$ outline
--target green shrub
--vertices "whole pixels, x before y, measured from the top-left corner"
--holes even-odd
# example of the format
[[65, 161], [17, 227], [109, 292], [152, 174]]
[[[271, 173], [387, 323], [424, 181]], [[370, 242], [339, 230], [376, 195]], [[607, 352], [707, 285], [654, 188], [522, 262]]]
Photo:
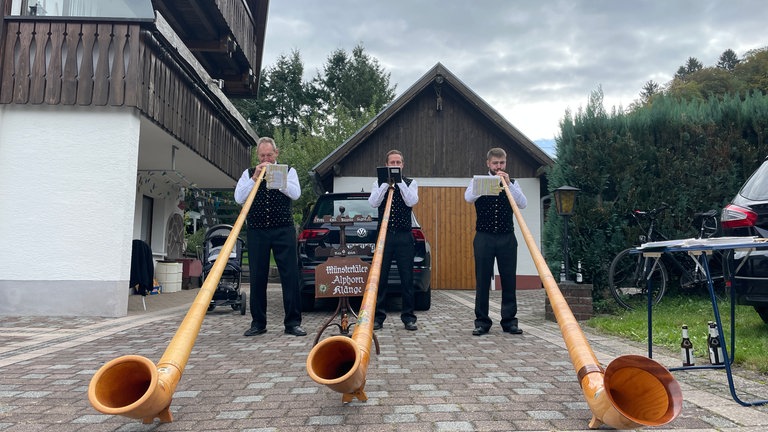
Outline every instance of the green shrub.
[[191, 234], [187, 234], [185, 237], [186, 241], [186, 249], [185, 251], [187, 255], [198, 256], [198, 250], [202, 250], [205, 233], [205, 229], [198, 229], [195, 233]]
[[[602, 92], [596, 91], [586, 107], [573, 116], [567, 113], [561, 124], [561, 134], [556, 141], [556, 162], [548, 175], [548, 193], [565, 184], [579, 188], [574, 212], [569, 224], [570, 263], [581, 260], [586, 279], [594, 285], [593, 298], [597, 305], [612, 301], [607, 290], [607, 272], [612, 259], [619, 251], [637, 244], [640, 231], [627, 216], [632, 209], [651, 210], [664, 202], [670, 205], [657, 227], [670, 238], [686, 238], [694, 235], [690, 222], [695, 212], [721, 208], [731, 200], [743, 182], [768, 154], [768, 98], [759, 92], [744, 96], [726, 96], [705, 100], [683, 101], [668, 97], [656, 97], [652, 103], [627, 113], [620, 110], [607, 113], [603, 106]], [[543, 252], [554, 274], [558, 274], [563, 250], [563, 218], [557, 215], [553, 204], [546, 215], [543, 232]]]

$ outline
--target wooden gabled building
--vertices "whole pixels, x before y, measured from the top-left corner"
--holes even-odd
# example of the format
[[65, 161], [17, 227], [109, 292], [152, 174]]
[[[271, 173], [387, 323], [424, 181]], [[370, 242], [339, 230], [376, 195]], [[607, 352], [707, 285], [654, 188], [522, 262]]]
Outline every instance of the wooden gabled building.
[[[414, 211], [432, 247], [432, 287], [436, 289], [474, 289], [474, 270], [472, 246], [475, 222], [475, 208], [464, 200], [463, 195], [473, 175], [487, 175], [486, 154], [491, 147], [502, 147], [508, 154], [506, 171], [520, 183], [528, 199], [528, 207], [521, 212], [535, 238], [540, 239], [542, 212], [541, 197], [546, 194], [546, 169], [554, 163], [550, 157], [491, 107], [444, 66], [438, 63], [366, 125], [313, 168], [313, 178], [322, 190], [336, 192], [370, 190], [376, 167], [384, 164], [384, 156], [390, 149], [398, 149], [404, 153], [404, 174], [418, 180], [420, 200]], [[539, 288], [541, 284], [534, 264], [518, 231], [519, 249], [517, 284], [519, 288]]]
[[119, 316], [127, 314], [132, 241], [139, 238], [150, 244], [155, 260], [179, 258], [183, 245], [183, 193], [185, 189], [233, 188], [244, 167], [249, 165], [251, 148], [259, 137], [230, 102], [230, 98], [256, 97], [262, 58], [268, 0], [0, 0], [0, 197], [0, 236], [9, 247], [0, 249], [4, 272], [0, 276], [0, 315], [86, 315]]

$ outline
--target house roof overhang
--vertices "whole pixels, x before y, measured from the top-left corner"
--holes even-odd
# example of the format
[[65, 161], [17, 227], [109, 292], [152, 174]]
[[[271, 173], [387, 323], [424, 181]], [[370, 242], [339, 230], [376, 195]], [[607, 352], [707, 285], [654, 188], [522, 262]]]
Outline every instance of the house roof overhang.
[[374, 117], [347, 140], [314, 166], [311, 173], [314, 180], [318, 182], [334, 173], [334, 166], [338, 164], [362, 143], [370, 135], [396, 115], [417, 95], [440, 79], [442, 86], [450, 86], [481, 114], [519, 145], [519, 150], [525, 153], [539, 165], [536, 170], [537, 176], [544, 176], [546, 168], [554, 164], [554, 160], [519, 130], [511, 124], [442, 64], [438, 63], [415, 83]]
[[[154, 7], [165, 19], [184, 42], [213, 79], [218, 81], [221, 88], [229, 98], [250, 98], [257, 97], [259, 74], [263, 57], [263, 49], [269, 0], [245, 0], [241, 2], [231, 2], [226, 3], [221, 0], [153, 0]], [[230, 3], [235, 7], [226, 7]]]

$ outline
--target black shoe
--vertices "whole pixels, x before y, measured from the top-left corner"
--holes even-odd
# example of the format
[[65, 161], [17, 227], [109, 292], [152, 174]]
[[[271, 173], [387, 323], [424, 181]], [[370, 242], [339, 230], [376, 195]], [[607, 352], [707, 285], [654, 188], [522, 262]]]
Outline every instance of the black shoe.
[[285, 333], [287, 334], [291, 334], [297, 336], [304, 336], [307, 334], [305, 330], [300, 326], [294, 326], [292, 327], [286, 327], [285, 329]]
[[413, 322], [408, 322], [403, 324], [406, 330], [410, 331], [414, 331], [418, 330], [418, 329], [417, 325]]
[[512, 327], [507, 327], [503, 329], [504, 332], [512, 334], [521, 334], [524, 332], [516, 326], [510, 326]]
[[373, 329], [374, 330], [381, 330], [383, 327], [383, 323], [381, 322], [374, 322]]
[[479, 336], [485, 334], [486, 334], [489, 332], [489, 328], [477, 327], [473, 330], [472, 334], [475, 336]]
[[244, 332], [244, 336], [253, 336], [261, 334], [266, 333], [267, 329], [266, 328], [252, 327], [246, 331]]

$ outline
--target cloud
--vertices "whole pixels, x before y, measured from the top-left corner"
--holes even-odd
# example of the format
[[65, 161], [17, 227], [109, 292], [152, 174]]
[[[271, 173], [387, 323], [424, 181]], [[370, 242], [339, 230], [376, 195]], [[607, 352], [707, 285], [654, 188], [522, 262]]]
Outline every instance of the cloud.
[[635, 100], [647, 80], [665, 84], [689, 57], [695, 57], [706, 66], [714, 66], [722, 52], [730, 48], [738, 54], [768, 45], [763, 29], [768, 3], [763, 0], [736, 0], [728, 2], [715, 0], [638, 0], [634, 1], [598, 0], [513, 1], [507, 0], [395, 0], [381, 1], [359, 0], [283, 0], [270, 2], [263, 66], [271, 66], [279, 55], [299, 49], [308, 79], [317, 73], [333, 50], [342, 49], [349, 51], [359, 43], [391, 74], [391, 81], [401, 93], [439, 61], [531, 139], [550, 139], [557, 134], [566, 109], [573, 111], [586, 104], [591, 93], [602, 87], [607, 108], [620, 105], [626, 107]]

